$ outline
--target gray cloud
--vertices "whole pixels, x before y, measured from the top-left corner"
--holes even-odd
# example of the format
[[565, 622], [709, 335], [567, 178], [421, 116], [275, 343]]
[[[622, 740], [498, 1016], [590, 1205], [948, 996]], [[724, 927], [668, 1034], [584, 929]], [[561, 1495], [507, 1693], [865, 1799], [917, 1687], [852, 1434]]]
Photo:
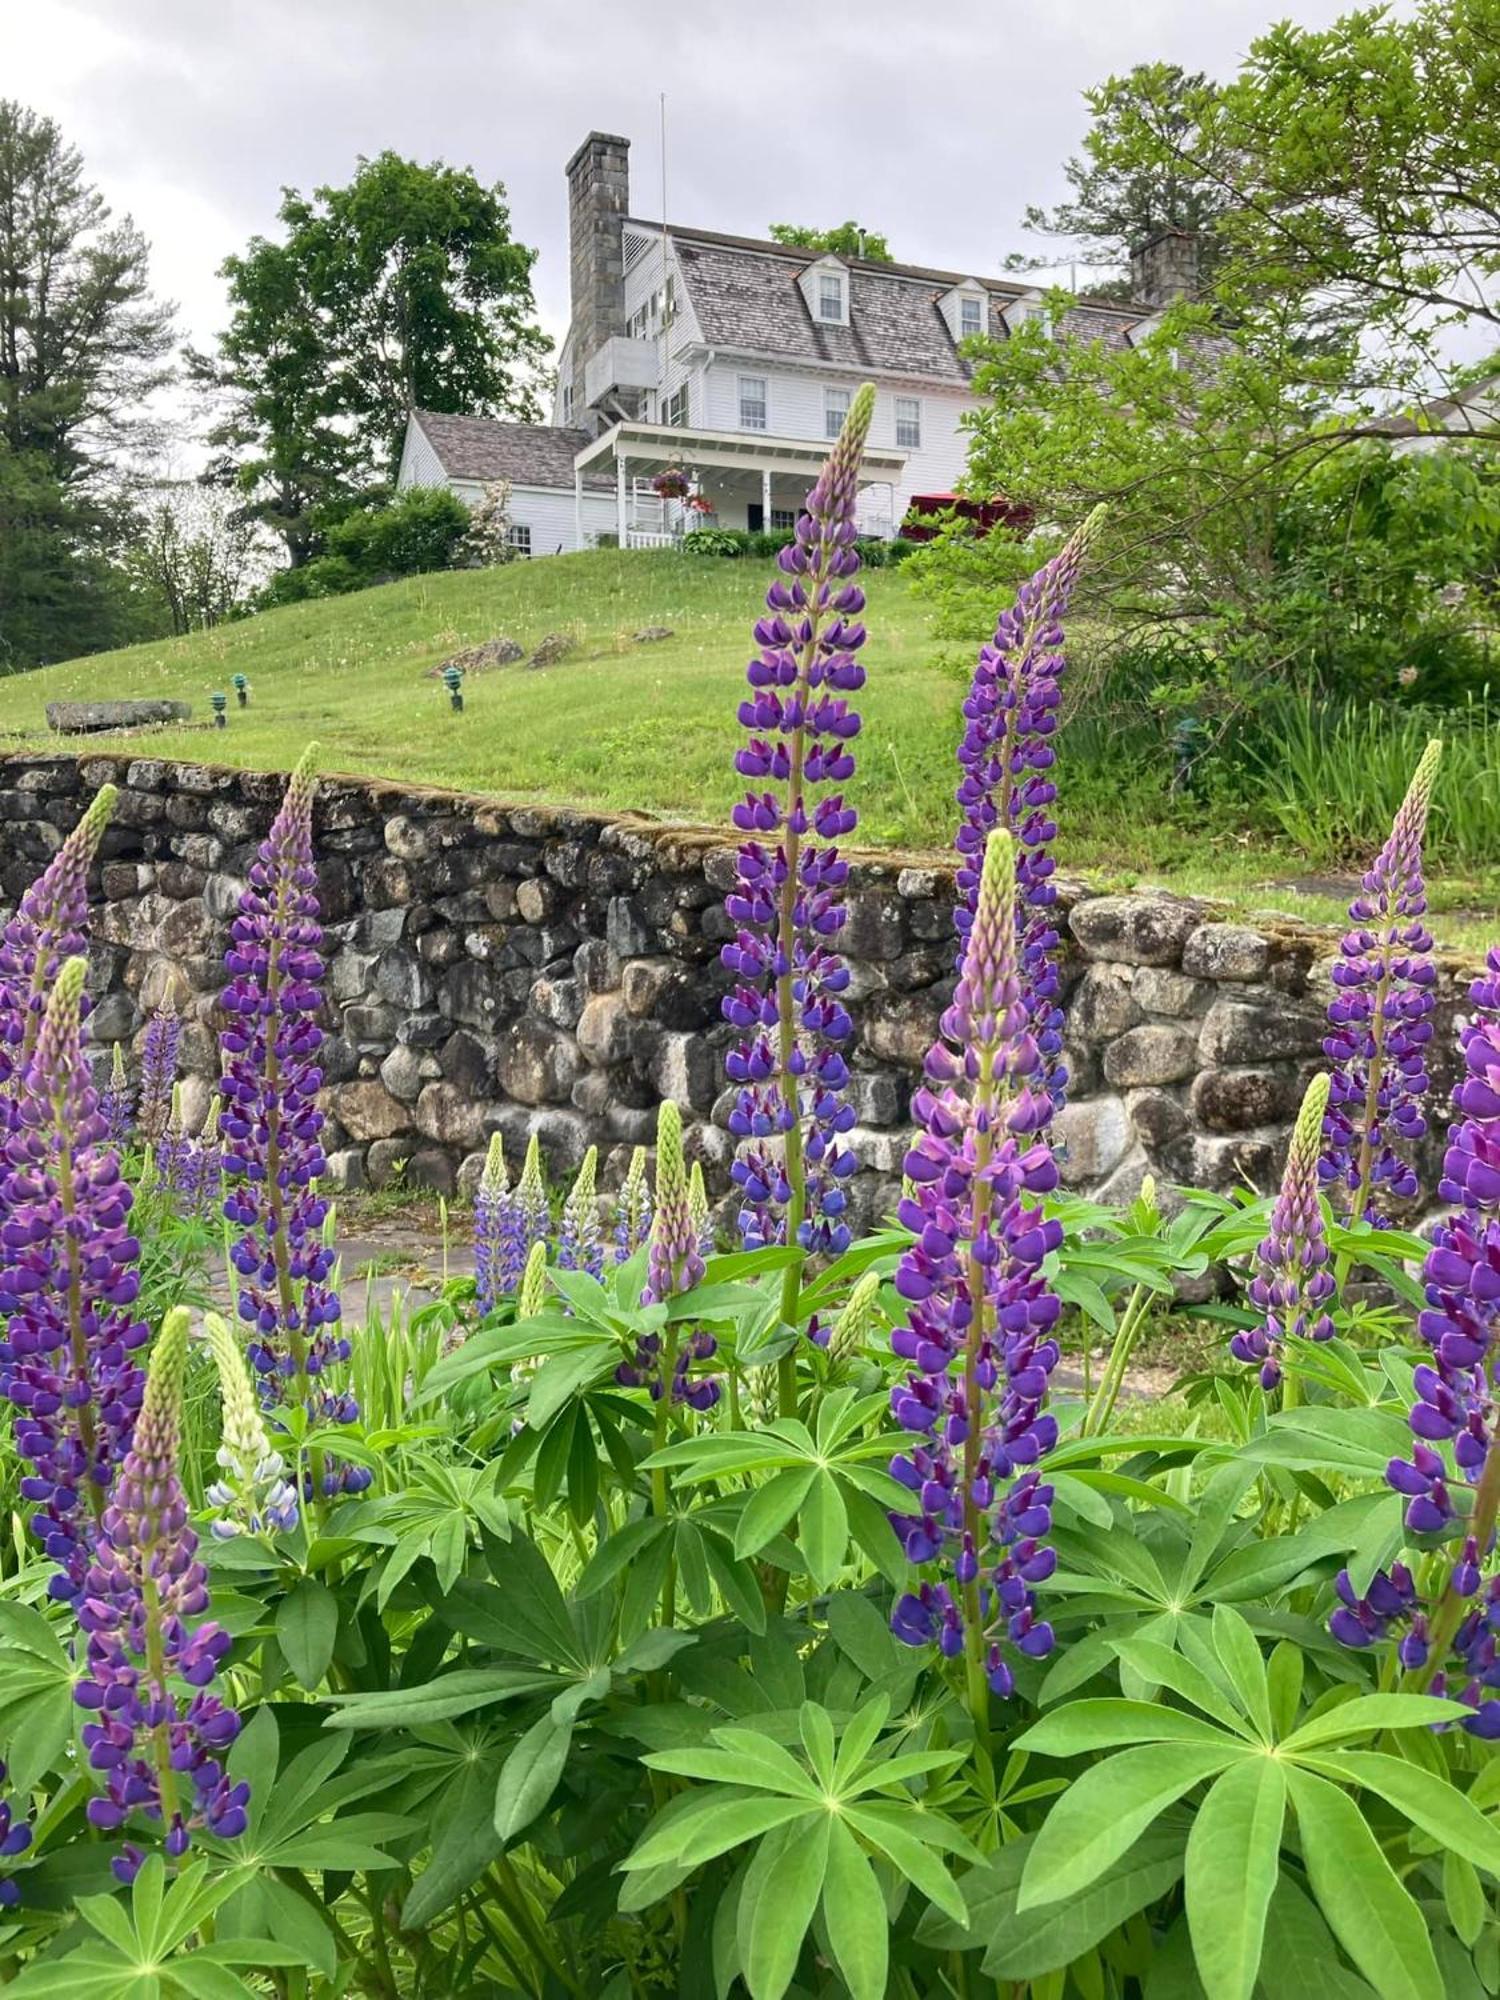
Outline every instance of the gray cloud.
[[[359, 155], [386, 149], [464, 164], [507, 185], [516, 233], [541, 251], [536, 286], [545, 324], [557, 335], [568, 317], [563, 162], [590, 127], [619, 131], [633, 139], [633, 208], [653, 217], [659, 210], [658, 92], [666, 91], [672, 219], [759, 235], [772, 220], [831, 222], [853, 215], [886, 232], [900, 257], [991, 272], [1008, 250], [1043, 248], [1018, 228], [1022, 208], [1062, 193], [1061, 162], [1077, 147], [1088, 122], [1081, 92], [1111, 72], [1157, 57], [1224, 74], [1276, 10], [1275, 0], [929, 0], [864, 0], [858, 8], [684, 0], [426, 0], [215, 0], [0, 0], [6, 46], [4, 89], [58, 118], [115, 207], [132, 211], [152, 242], [158, 288], [181, 301], [184, 332], [205, 340], [223, 313], [215, 266], [254, 231], [272, 231], [280, 188], [345, 180]], [[1298, 0], [1298, 19], [1319, 26], [1344, 11], [1348, 0]]]

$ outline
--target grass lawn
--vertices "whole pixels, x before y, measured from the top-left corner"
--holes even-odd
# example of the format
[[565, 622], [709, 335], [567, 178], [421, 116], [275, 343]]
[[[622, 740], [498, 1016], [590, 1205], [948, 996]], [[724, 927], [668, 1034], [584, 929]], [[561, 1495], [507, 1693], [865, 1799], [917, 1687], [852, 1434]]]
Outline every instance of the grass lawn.
[[[671, 552], [597, 552], [487, 570], [435, 574], [263, 614], [213, 631], [139, 646], [0, 679], [0, 748], [82, 747], [47, 733], [43, 706], [51, 699], [154, 695], [191, 701], [195, 724], [126, 739], [146, 753], [283, 769], [316, 737], [324, 767], [496, 795], [652, 813], [670, 819], [722, 822], [739, 789], [731, 763], [749, 634], [770, 570], [766, 562], [693, 559]], [[853, 791], [864, 843], [938, 850], [950, 841], [963, 666], [944, 663], [928, 611], [899, 569], [867, 572], [868, 671], [860, 767]], [[1158, 773], [1095, 773], [1069, 806], [1063, 731], [1060, 867], [1114, 888], [1148, 880], [1223, 899], [1246, 911], [1269, 906], [1327, 922], [1343, 915], [1339, 896], [1297, 894], [1285, 886], [1309, 871], [1295, 851], [1166, 798]], [[578, 642], [567, 661], [541, 672], [517, 666], [468, 677], [461, 717], [425, 669], [461, 648], [506, 633], [527, 647], [561, 629]], [[1447, 879], [1434, 890], [1439, 941], [1467, 948], [1487, 939], [1495, 882]], [[220, 733], [197, 723], [237, 671], [251, 681], [251, 705]], [[645, 625], [671, 626], [672, 639], [640, 646], [630, 636]]]

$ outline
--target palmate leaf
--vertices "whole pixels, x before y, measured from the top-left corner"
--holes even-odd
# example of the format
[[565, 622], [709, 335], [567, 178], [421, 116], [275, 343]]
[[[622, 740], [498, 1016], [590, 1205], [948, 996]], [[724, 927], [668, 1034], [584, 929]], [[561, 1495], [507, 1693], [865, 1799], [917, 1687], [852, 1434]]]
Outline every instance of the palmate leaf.
[[753, 2000], [781, 2000], [791, 1983], [806, 1933], [823, 1893], [830, 1838], [830, 1819], [821, 1815], [782, 1829], [763, 1839], [747, 1873], [739, 1902], [737, 1925], [743, 1974]]
[[1440, 1777], [1400, 1758], [1377, 1752], [1345, 1751], [1306, 1755], [1300, 1761], [1308, 1768], [1343, 1785], [1356, 1785], [1375, 1793], [1447, 1850], [1461, 1856], [1494, 1877], [1500, 1877], [1500, 1831], [1448, 1777]]
[[889, 1951], [889, 1928], [884, 1898], [870, 1861], [846, 1826], [836, 1819], [831, 1821], [824, 1885], [823, 1905], [829, 1943], [836, 1963], [853, 2000], [883, 2000], [887, 1990]]

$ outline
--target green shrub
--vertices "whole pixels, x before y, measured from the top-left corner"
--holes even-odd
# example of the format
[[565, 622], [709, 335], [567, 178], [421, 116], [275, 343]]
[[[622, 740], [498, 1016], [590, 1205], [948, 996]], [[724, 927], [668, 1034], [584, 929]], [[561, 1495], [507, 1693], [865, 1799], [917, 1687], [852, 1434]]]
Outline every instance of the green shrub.
[[469, 509], [446, 488], [413, 488], [391, 502], [350, 513], [327, 529], [323, 553], [301, 568], [277, 574], [262, 593], [261, 603], [267, 606], [338, 594], [392, 578], [450, 568], [469, 525]]
[[682, 539], [681, 548], [684, 554], [734, 559], [746, 552], [750, 538], [742, 531], [713, 528], [700, 528], [689, 531]]

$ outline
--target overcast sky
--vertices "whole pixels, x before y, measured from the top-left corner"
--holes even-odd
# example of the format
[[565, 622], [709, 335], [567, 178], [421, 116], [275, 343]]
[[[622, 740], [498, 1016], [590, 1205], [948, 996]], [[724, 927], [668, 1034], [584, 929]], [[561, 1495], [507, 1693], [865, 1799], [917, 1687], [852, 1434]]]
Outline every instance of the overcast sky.
[[632, 138], [632, 210], [659, 213], [658, 92], [667, 93], [669, 211], [675, 221], [758, 235], [775, 219], [824, 224], [852, 217], [887, 233], [897, 257], [982, 273], [997, 271], [1007, 251], [1043, 247], [1018, 226], [1024, 206], [1062, 194], [1061, 162], [1078, 147], [1087, 123], [1082, 91], [1111, 73], [1156, 57], [1226, 75], [1255, 34], [1280, 12], [1319, 26], [1348, 10], [1349, 0], [837, 0], [734, 4], [727, 0], [109, 0], [0, 0], [0, 90], [55, 117], [116, 210], [131, 212], [151, 242], [156, 289], [180, 302], [183, 333], [203, 343], [224, 316], [217, 264], [255, 232], [272, 232], [280, 188], [344, 182], [360, 156], [384, 150], [471, 166], [482, 179], [506, 183], [516, 235], [540, 250], [535, 286], [543, 325], [558, 338], [568, 322], [564, 162], [591, 127]]

